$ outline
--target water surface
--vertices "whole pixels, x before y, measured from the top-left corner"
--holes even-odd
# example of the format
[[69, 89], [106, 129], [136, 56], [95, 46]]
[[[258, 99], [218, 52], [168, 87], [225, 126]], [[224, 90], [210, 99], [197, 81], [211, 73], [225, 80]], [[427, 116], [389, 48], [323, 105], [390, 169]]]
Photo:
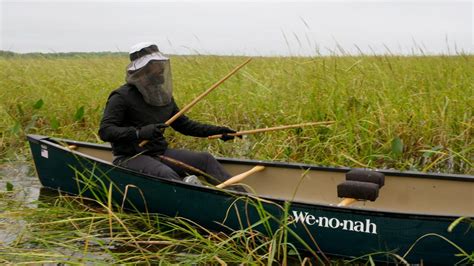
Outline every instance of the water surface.
[[[29, 163], [23, 161], [0, 163], [0, 215], [5, 212], [15, 212], [16, 209], [23, 206], [30, 207], [36, 207], [36, 202], [38, 199], [40, 192], [41, 185], [37, 177], [33, 166]], [[22, 230], [26, 223], [20, 219], [0, 218], [0, 247], [11, 244]]]

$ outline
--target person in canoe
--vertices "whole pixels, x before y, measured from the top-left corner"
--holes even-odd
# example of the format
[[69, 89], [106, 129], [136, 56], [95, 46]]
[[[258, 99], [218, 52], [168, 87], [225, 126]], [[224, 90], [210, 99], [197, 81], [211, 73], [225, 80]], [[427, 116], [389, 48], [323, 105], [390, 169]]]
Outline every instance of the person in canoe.
[[[126, 69], [126, 83], [111, 93], [108, 98], [100, 124], [99, 135], [102, 140], [111, 143], [114, 156], [114, 164], [154, 176], [176, 180], [180, 180], [187, 175], [186, 170], [166, 160], [161, 155], [177, 160], [200, 170], [217, 180], [206, 180], [212, 184], [217, 184], [230, 178], [230, 175], [210, 153], [170, 148], [163, 134], [168, 125], [164, 122], [180, 111], [172, 95], [172, 78], [169, 59], [160, 52], [156, 44], [147, 42], [134, 45], [129, 52], [130, 62]], [[228, 133], [236, 133], [233, 129], [223, 126], [209, 125], [192, 120], [184, 115], [182, 115], [173, 122], [169, 126], [182, 134], [197, 137], [206, 137], [217, 134], [222, 134], [221, 140], [225, 141], [233, 139]], [[149, 141], [144, 145], [140, 145], [144, 140]]]

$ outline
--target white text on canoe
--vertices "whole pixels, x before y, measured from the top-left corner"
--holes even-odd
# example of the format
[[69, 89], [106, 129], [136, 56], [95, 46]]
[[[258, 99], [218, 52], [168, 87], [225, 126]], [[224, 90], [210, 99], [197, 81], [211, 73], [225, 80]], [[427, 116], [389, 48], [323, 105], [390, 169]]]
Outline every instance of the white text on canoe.
[[293, 211], [292, 220], [296, 223], [301, 223], [306, 224], [311, 226], [315, 226], [336, 229], [345, 230], [355, 232], [374, 234], [377, 234], [377, 226], [374, 222], [373, 224], [370, 219], [365, 219], [365, 221], [356, 221], [343, 219], [323, 217], [317, 217], [307, 212], [303, 212]]

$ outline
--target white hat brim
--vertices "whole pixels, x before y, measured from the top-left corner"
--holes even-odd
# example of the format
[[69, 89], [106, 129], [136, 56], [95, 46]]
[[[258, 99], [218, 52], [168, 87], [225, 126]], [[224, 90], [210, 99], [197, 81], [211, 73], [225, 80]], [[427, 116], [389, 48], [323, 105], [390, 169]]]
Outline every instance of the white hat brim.
[[131, 62], [127, 67], [127, 71], [132, 71], [137, 70], [143, 67], [151, 61], [156, 60], [169, 60], [169, 58], [165, 56], [160, 52], [156, 52], [156, 53], [149, 54], [141, 57]]

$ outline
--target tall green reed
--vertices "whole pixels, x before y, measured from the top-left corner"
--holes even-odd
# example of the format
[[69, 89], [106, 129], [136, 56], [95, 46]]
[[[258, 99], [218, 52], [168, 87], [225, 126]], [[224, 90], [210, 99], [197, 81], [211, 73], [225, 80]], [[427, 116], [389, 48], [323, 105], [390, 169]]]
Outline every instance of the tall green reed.
[[[286, 241], [286, 232], [291, 231], [286, 224], [287, 218], [274, 217], [265, 211], [258, 199], [242, 197], [235, 199], [235, 203], [243, 200], [249, 208], [257, 208], [262, 215], [262, 220], [249, 224], [243, 216], [241, 222], [242, 228], [235, 230], [224, 230], [228, 233], [210, 231], [187, 219], [180, 217], [169, 217], [156, 214], [136, 212], [132, 210], [125, 211], [113, 195], [114, 190], [119, 188], [109, 181], [102, 181], [102, 174], [97, 171], [75, 172], [82, 193], [88, 192], [91, 198], [80, 197], [60, 194], [53, 197], [43, 196], [38, 203], [38, 208], [20, 208], [14, 211], [8, 211], [0, 214], [0, 218], [20, 218], [26, 221], [26, 226], [10, 244], [5, 246], [0, 255], [4, 263], [177, 263], [209, 263], [224, 262], [228, 263], [271, 264], [275, 262], [292, 260], [301, 261], [305, 258], [299, 254], [297, 249]], [[282, 228], [269, 236], [255, 229], [262, 224], [267, 223], [270, 219], [274, 222], [284, 222]], [[237, 206], [233, 204], [229, 209], [230, 213]], [[123, 191], [117, 191], [123, 197], [127, 197]], [[288, 248], [292, 256], [288, 257]]]
[[[221, 156], [237, 157], [359, 167], [390, 168], [472, 174], [473, 140], [473, 102], [472, 56], [459, 54], [459, 56], [376, 56], [258, 57], [193, 108], [187, 116], [203, 122], [226, 125], [240, 130], [310, 121], [334, 120], [338, 123], [328, 127], [307, 128], [255, 135], [230, 143], [190, 138], [168, 130], [166, 134], [173, 146], [199, 150], [207, 150]], [[102, 113], [108, 94], [124, 82], [124, 68], [127, 63], [126, 56], [38, 57], [18, 57], [0, 58], [0, 70], [3, 77], [0, 81], [2, 102], [0, 113], [0, 124], [3, 129], [1, 155], [6, 156], [21, 149], [26, 153], [24, 133], [37, 133], [100, 142], [97, 131]], [[209, 56], [173, 56], [172, 60], [174, 95], [180, 107], [185, 105], [243, 60], [239, 57]], [[40, 99], [43, 103], [40, 109], [33, 108]]]

